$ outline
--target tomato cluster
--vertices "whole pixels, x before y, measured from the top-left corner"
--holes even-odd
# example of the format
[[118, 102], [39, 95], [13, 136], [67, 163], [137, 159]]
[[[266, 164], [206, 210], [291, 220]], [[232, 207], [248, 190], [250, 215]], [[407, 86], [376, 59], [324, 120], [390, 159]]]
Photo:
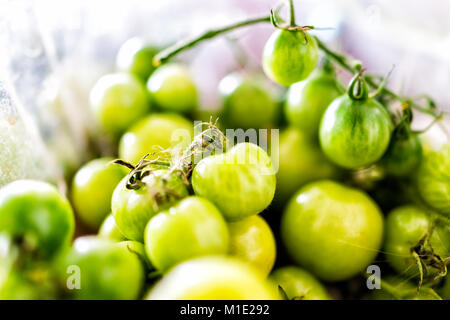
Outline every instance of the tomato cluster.
[[[319, 44], [306, 28], [289, 27], [276, 29], [265, 45], [262, 58], [263, 72], [285, 93], [282, 102], [263, 74], [241, 70], [228, 74], [219, 82], [218, 91], [221, 97], [220, 125], [212, 121], [194, 126], [191, 121], [200, 113], [198, 90], [187, 66], [179, 62], [155, 67], [152, 61], [158, 49], [136, 38], [126, 41], [117, 55], [117, 72], [101, 77], [93, 87], [90, 96], [91, 110], [100, 131], [107, 134], [117, 151], [86, 163], [73, 176], [68, 199], [50, 183], [31, 180], [19, 180], [2, 187], [0, 193], [0, 299], [140, 299], [293, 299], [322, 300], [353, 297], [341, 294], [348, 281], [357, 281], [361, 284], [354, 296], [378, 299], [431, 299], [450, 298], [447, 269], [450, 253], [450, 143], [437, 150], [424, 150], [419, 133], [411, 129], [412, 114], [408, 106], [397, 116], [380, 96], [371, 94], [362, 69], [358, 69], [346, 91], [329, 61], [319, 65]], [[226, 129], [281, 129], [279, 140], [274, 138], [259, 147], [257, 141], [230, 141], [219, 127]], [[364, 276], [368, 266], [374, 264], [383, 269], [381, 281], [383, 289], [369, 294]], [[81, 226], [74, 241], [75, 221]], [[259, 140], [266, 137], [258, 131]]]

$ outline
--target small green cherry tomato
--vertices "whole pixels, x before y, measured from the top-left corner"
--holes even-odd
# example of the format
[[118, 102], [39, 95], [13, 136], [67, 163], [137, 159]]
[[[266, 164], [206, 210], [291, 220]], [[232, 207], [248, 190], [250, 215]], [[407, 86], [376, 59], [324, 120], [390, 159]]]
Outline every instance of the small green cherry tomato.
[[399, 135], [394, 132], [388, 149], [381, 160], [381, 164], [387, 174], [397, 177], [404, 177], [414, 172], [414, 170], [418, 168], [422, 159], [422, 145], [420, 139], [417, 134], [413, 133], [405, 135]]
[[99, 229], [98, 236], [107, 238], [114, 241], [122, 241], [127, 239], [122, 235], [122, 234], [116, 224], [114, 216], [110, 213], [105, 219]]
[[124, 131], [143, 116], [150, 110], [150, 104], [145, 87], [135, 76], [125, 73], [115, 73], [106, 75], [100, 78], [93, 87], [90, 94], [90, 103], [91, 109], [95, 117], [103, 129], [110, 133], [115, 137], [119, 136]]
[[149, 294], [147, 298], [151, 300], [278, 300], [277, 294], [260, 273], [241, 261], [225, 257], [202, 257], [196, 259], [190, 260], [176, 266], [156, 284]]
[[112, 213], [121, 232], [127, 239], [144, 242], [144, 230], [150, 218], [160, 211], [166, 209], [182, 198], [188, 195], [188, 191], [184, 182], [180, 176], [172, 174], [167, 170], [157, 170], [150, 172], [152, 173], [142, 179], [142, 186], [138, 189], [128, 189], [126, 185], [129, 177], [124, 178], [115, 189], [112, 198]]
[[301, 188], [288, 204], [283, 215], [281, 225], [281, 235], [288, 252], [296, 262], [322, 279], [328, 281], [338, 281], [348, 279], [362, 271], [369, 264], [373, 261], [381, 245], [383, 233], [383, 220], [381, 212], [373, 200], [361, 191], [331, 181], [323, 180], [311, 183]]
[[376, 101], [367, 96], [367, 87], [362, 79], [361, 85], [361, 96], [355, 97], [352, 92], [354, 87], [355, 82], [359, 81], [359, 78], [354, 78], [349, 86], [349, 93], [335, 99], [326, 110], [321, 121], [319, 132], [319, 136], [321, 147], [330, 160], [345, 168], [352, 169], [356, 169], [370, 165], [380, 159], [383, 155], [388, 147], [390, 140], [392, 128], [392, 122], [389, 114], [385, 107]]
[[284, 107], [287, 119], [290, 125], [296, 127], [309, 136], [316, 140], [318, 135], [319, 126], [322, 116], [326, 109], [334, 99], [343, 94], [343, 90], [337, 80], [335, 75], [331, 72], [319, 71], [304, 81], [296, 83], [289, 87]]
[[208, 199], [216, 205], [227, 220], [233, 221], [257, 214], [264, 210], [271, 202], [274, 196], [276, 184], [276, 180], [274, 171], [272, 167], [270, 158], [264, 150], [255, 144], [249, 143], [238, 143], [227, 152], [219, 155], [215, 155], [204, 158], [198, 163], [193, 171], [192, 178], [192, 185], [195, 193], [200, 196]]
[[75, 175], [72, 184], [71, 197], [74, 208], [79, 218], [88, 226], [93, 229], [98, 229], [102, 222], [111, 210], [111, 199], [114, 189], [127, 173], [124, 167], [110, 163], [114, 160], [111, 158], [100, 158], [91, 161], [84, 165]]
[[285, 86], [289, 86], [305, 79], [309, 76], [316, 66], [318, 58], [318, 46], [315, 39], [305, 32], [300, 32], [281, 30], [275, 30], [265, 45], [263, 51], [262, 63], [265, 74], [273, 81]]
[[71, 250], [63, 257], [60, 264], [62, 281], [68, 286], [79, 287], [68, 292], [71, 297], [75, 299], [90, 300], [122, 300], [137, 299], [141, 291], [144, 281], [144, 269], [138, 257], [126, 248], [106, 239], [92, 236], [87, 236], [76, 239]]
[[146, 82], [150, 75], [155, 69], [152, 62], [154, 56], [158, 53], [158, 49], [154, 47], [145, 45], [142, 39], [135, 37], [126, 41], [121, 47], [118, 53], [116, 60], [116, 64], [119, 70], [131, 73], [138, 77], [143, 81]]
[[147, 88], [151, 97], [162, 110], [184, 113], [187, 113], [193, 110], [197, 104], [197, 90], [194, 82], [189, 72], [185, 66], [177, 64], [167, 64], [158, 68], [150, 77], [147, 83]]
[[0, 232], [5, 233], [17, 240], [23, 241], [27, 247], [39, 256], [43, 258], [50, 258], [67, 246], [74, 232], [74, 216], [68, 200], [58, 192], [55, 187], [45, 182], [30, 180], [17, 180], [6, 185], [0, 189]]
[[423, 160], [418, 172], [417, 181], [419, 191], [423, 199], [429, 206], [442, 213], [450, 217], [450, 144], [446, 144], [436, 151], [431, 151], [427, 153]]
[[153, 153], [170, 148], [183, 148], [188, 146], [191, 141], [193, 133], [193, 124], [185, 118], [180, 115], [167, 113], [168, 114], [152, 114], [143, 119], [129, 129], [122, 137], [119, 144], [119, 157], [124, 160], [135, 164], [139, 162], [143, 156], [149, 153]]
[[221, 80], [219, 84], [219, 91], [223, 99], [223, 105], [220, 117], [226, 125], [230, 127], [246, 129], [251, 128], [266, 128], [275, 124], [278, 113], [278, 105], [269, 87], [256, 76], [248, 75], [244, 75], [240, 73], [231, 73]]
[[296, 300], [331, 300], [331, 297], [323, 285], [311, 274], [305, 270], [295, 266], [286, 266], [276, 270], [271, 274], [270, 279], [283, 290], [289, 300], [295, 299]]
[[279, 143], [279, 166], [277, 174], [277, 181], [276, 198], [279, 202], [283, 203], [289, 199], [300, 187], [309, 182], [320, 179], [337, 178], [340, 174], [340, 170], [332, 163], [325, 156], [317, 143], [311, 139], [308, 135], [296, 128], [289, 127], [281, 131]]
[[230, 247], [229, 254], [249, 263], [266, 275], [269, 274], [274, 264], [276, 256], [276, 246], [274, 237], [271, 229], [264, 219], [259, 216], [252, 216], [245, 219], [234, 222], [230, 222], [228, 225], [230, 234]]
[[144, 244], [140, 242], [129, 240], [125, 240], [127, 241], [121, 241], [117, 243], [118, 246], [124, 248], [130, 252], [136, 255], [141, 262], [145, 269], [148, 270], [152, 269], [153, 267], [152, 263], [150, 261], [146, 252]]
[[209, 201], [203, 198], [192, 196], [184, 199], [174, 206], [157, 214], [150, 219], [145, 231], [145, 247], [152, 263], [158, 270], [165, 271], [180, 262], [201, 256], [212, 255], [226, 254], [228, 249], [229, 241], [229, 236], [226, 222], [216, 207]]
[[[419, 272], [416, 261], [414, 257], [414, 252], [425, 259], [426, 251], [432, 249], [433, 253], [444, 259], [450, 256], [450, 227], [444, 225], [438, 221], [434, 222], [427, 212], [418, 207], [409, 205], [399, 207], [391, 211], [386, 220], [386, 231], [384, 248], [386, 253], [387, 262], [401, 275], [414, 276], [418, 276]], [[436, 272], [432, 268], [428, 268], [430, 272]], [[420, 245], [426, 239], [426, 244]]]

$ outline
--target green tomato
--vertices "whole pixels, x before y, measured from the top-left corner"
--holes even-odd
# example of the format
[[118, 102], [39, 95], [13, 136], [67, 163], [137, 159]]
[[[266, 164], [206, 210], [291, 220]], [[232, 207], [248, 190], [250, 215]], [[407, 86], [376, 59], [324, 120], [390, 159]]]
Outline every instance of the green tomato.
[[273, 272], [270, 277], [272, 281], [284, 291], [288, 299], [303, 300], [331, 300], [331, 297], [323, 285], [311, 274], [305, 270], [295, 266], [287, 266], [278, 269]]
[[276, 243], [271, 229], [264, 219], [259, 216], [252, 216], [236, 222], [230, 222], [228, 226], [230, 234], [230, 247], [229, 251], [230, 255], [234, 256], [242, 260], [247, 262], [260, 271], [265, 275], [269, 274], [274, 264], [276, 256]]
[[231, 73], [221, 80], [219, 84], [219, 91], [222, 96], [223, 100], [222, 114], [221, 118], [230, 127], [246, 129], [251, 128], [266, 128], [275, 124], [278, 113], [278, 105], [269, 87], [256, 76], [244, 75], [240, 73]]
[[91, 161], [81, 167], [74, 177], [72, 184], [71, 197], [74, 208], [79, 218], [88, 226], [93, 229], [98, 229], [102, 222], [111, 210], [111, 199], [114, 189], [126, 174], [126, 170], [121, 165], [112, 164], [113, 158], [100, 158]]
[[[399, 274], [411, 277], [419, 275], [417, 263], [413, 256], [414, 251], [420, 243], [426, 237], [429, 245], [432, 249], [434, 253], [444, 259], [450, 256], [450, 227], [444, 225], [438, 221], [433, 221], [427, 212], [418, 207], [407, 205], [396, 208], [391, 211], [386, 220], [386, 231], [384, 248], [386, 253], [386, 258], [389, 263]], [[429, 268], [429, 273], [437, 271]]]
[[121, 241], [117, 243], [118, 246], [126, 249], [130, 252], [136, 255], [146, 270], [150, 270], [154, 268], [148, 257], [144, 244], [140, 242], [129, 240], [126, 241]]
[[429, 206], [450, 217], [450, 144], [446, 144], [437, 151], [431, 151], [426, 154], [418, 171], [417, 182], [418, 189], [423, 199]]
[[150, 104], [145, 87], [136, 77], [130, 74], [123, 73], [107, 74], [100, 78], [93, 87], [90, 94], [90, 103], [91, 109], [96, 119], [103, 129], [116, 137], [121, 134], [134, 123], [150, 111]]
[[[136, 164], [141, 158], [148, 153], [153, 153], [170, 148], [177, 148], [179, 149], [187, 147], [191, 141], [193, 133], [193, 124], [185, 118], [180, 115], [167, 113], [169, 114], [153, 114], [148, 116], [129, 129], [122, 137], [119, 144], [119, 157], [124, 160]], [[148, 159], [156, 158], [158, 155], [148, 157]]]
[[122, 234], [116, 224], [114, 216], [110, 213], [105, 219], [99, 229], [98, 236], [107, 238], [111, 240], [118, 241], [122, 241], [127, 239], [122, 235]]
[[32, 250], [36, 254], [44, 259], [52, 257], [67, 245], [72, 237], [74, 230], [74, 216], [68, 200], [58, 192], [54, 186], [44, 182], [32, 180], [17, 180], [6, 185], [0, 189], [0, 232], [3, 232], [15, 239], [25, 243], [27, 248]]
[[128, 189], [126, 185], [129, 177], [124, 178], [115, 189], [112, 198], [112, 213], [121, 232], [127, 239], [143, 242], [144, 238], [144, 232], [146, 225], [150, 219], [158, 212], [166, 209], [182, 198], [188, 195], [188, 191], [182, 177], [171, 173], [167, 170], [157, 170], [152, 172], [142, 179], [142, 186], [138, 189]]
[[370, 98], [356, 100], [347, 95], [343, 95], [332, 102], [325, 112], [321, 121], [319, 132], [320, 143], [323, 150], [330, 160], [345, 168], [352, 169], [356, 169], [368, 166], [377, 161], [382, 157], [388, 147], [391, 135], [392, 128], [392, 124], [390, 116], [386, 108], [376, 101]]
[[301, 188], [288, 204], [283, 215], [281, 223], [281, 235], [288, 252], [296, 262], [322, 279], [328, 281], [337, 281], [349, 279], [360, 272], [373, 261], [381, 245], [383, 233], [383, 217], [375, 202], [363, 192], [331, 181], [324, 180], [311, 183]]
[[275, 30], [265, 45], [263, 51], [262, 63], [265, 74], [273, 81], [285, 86], [289, 86], [305, 79], [309, 76], [316, 66], [318, 59], [318, 46], [315, 39], [305, 32], [300, 32], [281, 30]]
[[404, 177], [414, 172], [420, 164], [422, 159], [422, 145], [420, 139], [416, 134], [412, 133], [407, 136], [399, 136], [394, 133], [387, 151], [381, 160], [381, 164], [387, 174], [397, 177]]
[[[11, 270], [6, 279], [0, 279], [0, 300], [46, 300], [57, 299], [55, 287], [53, 283], [41, 281], [40, 283], [30, 280], [24, 272], [20, 272], [16, 270]], [[33, 272], [37, 277], [39, 271]]]
[[192, 185], [195, 193], [200, 196], [208, 199], [216, 205], [227, 220], [233, 221], [257, 214], [264, 210], [271, 202], [274, 196], [276, 184], [275, 174], [269, 157], [263, 149], [252, 143], [238, 143], [227, 152], [217, 155], [210, 156], [203, 159], [197, 164], [193, 171], [192, 178]]
[[150, 219], [145, 231], [145, 247], [152, 263], [158, 270], [165, 271], [180, 262], [201, 256], [212, 255], [226, 254], [228, 249], [229, 241], [229, 236], [226, 222], [216, 207], [208, 200], [195, 196], [191, 196], [184, 199], [174, 206], [167, 210], [160, 212]]
[[189, 72], [185, 66], [177, 64], [167, 64], [158, 68], [150, 77], [147, 83], [147, 89], [151, 97], [162, 110], [184, 113], [187, 113], [193, 110], [197, 104], [197, 90], [194, 82]]
[[277, 294], [260, 273], [241, 261], [225, 257], [202, 257], [196, 259], [190, 260], [176, 266], [156, 284], [149, 294], [147, 298], [151, 300], [274, 300], [278, 299]]
[[343, 93], [343, 91], [334, 74], [324, 71], [320, 71], [304, 81], [294, 84], [289, 88], [284, 106], [287, 120], [289, 124], [300, 129], [303, 132], [317, 140], [320, 121], [323, 114], [332, 101]]
[[289, 127], [281, 132], [279, 143], [279, 166], [277, 174], [277, 182], [276, 197], [278, 201], [284, 204], [301, 186], [312, 181], [321, 179], [336, 178], [340, 176], [340, 170], [326, 158], [319, 146], [306, 134], [298, 129], [293, 127]]
[[69, 285], [75, 285], [79, 284], [79, 290], [75, 287], [68, 292], [71, 297], [75, 299], [90, 300], [126, 300], [139, 298], [144, 281], [144, 269], [138, 257], [126, 248], [106, 239], [92, 236], [87, 236], [76, 239], [71, 250], [63, 257], [60, 264], [62, 281]]
[[153, 65], [153, 57], [160, 51], [156, 48], [151, 46], [147, 46], [140, 38], [135, 37], [126, 41], [121, 47], [118, 53], [116, 60], [116, 64], [119, 70], [131, 73], [138, 77], [145, 83], [155, 68]]

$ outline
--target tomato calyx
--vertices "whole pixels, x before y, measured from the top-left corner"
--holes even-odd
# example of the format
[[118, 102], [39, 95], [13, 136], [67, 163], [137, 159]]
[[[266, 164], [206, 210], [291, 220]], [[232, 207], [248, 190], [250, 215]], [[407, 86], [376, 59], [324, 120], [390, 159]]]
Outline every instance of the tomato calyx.
[[[430, 227], [430, 231], [421, 238], [416, 245], [411, 248], [411, 253], [417, 265], [419, 272], [419, 277], [418, 290], [419, 292], [425, 280], [431, 276], [432, 276], [431, 280], [435, 281], [439, 279], [444, 278], [447, 274], [447, 267], [446, 262], [450, 257], [444, 258], [436, 254], [432, 246], [429, 241], [430, 236], [435, 228], [434, 224]], [[430, 268], [438, 271], [437, 275], [433, 276], [430, 271]]]
[[358, 101], [363, 101], [368, 99], [369, 98], [368, 91], [368, 87], [363, 78], [362, 75], [365, 70], [366, 69], [361, 69], [352, 79], [348, 88], [347, 93], [349, 97], [353, 100]]
[[306, 31], [314, 30], [314, 26], [298, 26], [293, 23], [289, 25], [280, 25], [278, 21], [276, 12], [272, 9], [270, 11], [270, 21], [273, 26], [278, 29], [283, 30], [295, 32], [300, 32], [304, 35], [305, 43], [306, 44], [308, 43], [308, 39], [306, 35]]

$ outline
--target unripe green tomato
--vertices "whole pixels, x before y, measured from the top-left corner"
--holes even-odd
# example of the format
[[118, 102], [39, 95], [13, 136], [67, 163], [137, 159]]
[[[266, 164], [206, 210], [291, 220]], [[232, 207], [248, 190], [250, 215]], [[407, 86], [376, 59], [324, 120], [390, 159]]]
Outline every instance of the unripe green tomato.
[[102, 224], [99, 229], [98, 236], [107, 238], [114, 241], [123, 241], [127, 239], [122, 235], [122, 234], [116, 224], [114, 216], [110, 213], [104, 220]]
[[373, 200], [360, 190], [350, 188], [335, 182], [322, 180], [307, 185], [301, 188], [288, 204], [283, 215], [281, 223], [281, 235], [288, 252], [295, 262], [325, 281], [339, 281], [348, 279], [363, 271], [365, 267], [371, 263], [376, 256], [381, 245], [383, 233], [383, 218], [379, 209]]
[[277, 182], [276, 197], [279, 202], [283, 203], [289, 199], [300, 187], [307, 183], [315, 180], [339, 177], [340, 171], [335, 165], [328, 160], [321, 150], [319, 145], [306, 134], [298, 129], [293, 127], [289, 127], [281, 132], [279, 143], [279, 166], [277, 174]]
[[112, 213], [121, 232], [127, 239], [144, 242], [144, 230], [149, 220], [158, 212], [168, 208], [180, 199], [188, 195], [188, 191], [182, 177], [171, 173], [167, 170], [157, 170], [142, 179], [142, 186], [138, 189], [127, 189], [126, 185], [129, 177], [124, 178], [115, 189], [112, 198]]
[[356, 169], [368, 166], [377, 161], [381, 158], [387, 149], [389, 144], [392, 130], [392, 122], [389, 114], [385, 107], [376, 101], [370, 98], [359, 100], [355, 100], [351, 98], [346, 94], [334, 100], [326, 110], [321, 121], [319, 132], [319, 138], [322, 149], [329, 159], [341, 166], [348, 169]]
[[419, 136], [413, 133], [412, 133], [407, 136], [398, 137], [394, 134], [387, 150], [380, 163], [387, 174], [396, 177], [405, 177], [414, 172], [420, 165], [422, 158], [422, 145]]
[[277, 300], [278, 296], [271, 285], [265, 280], [264, 276], [257, 271], [246, 264], [238, 260], [226, 257], [203, 257], [190, 260], [176, 266], [158, 282], [150, 292], [147, 298], [151, 300]]
[[223, 106], [221, 112], [222, 116], [220, 117], [227, 126], [244, 129], [253, 128], [257, 129], [262, 128], [266, 128], [272, 126], [276, 123], [278, 112], [278, 106], [271, 90], [262, 80], [256, 76], [246, 75], [238, 73], [231, 73], [221, 80], [219, 84], [219, 91], [223, 99]]
[[42, 181], [30, 180], [17, 180], [4, 186], [0, 190], [0, 233], [5, 233], [14, 239], [19, 241], [23, 241], [26, 245], [37, 257], [46, 258], [51, 258], [61, 250], [68, 245], [74, 231], [74, 216], [70, 205], [67, 199], [62, 195], [58, 191], [54, 186]]
[[112, 164], [113, 158], [99, 158], [91, 161], [82, 166], [75, 175], [72, 184], [71, 197], [74, 208], [79, 218], [88, 226], [93, 229], [98, 229], [102, 222], [111, 210], [111, 200], [112, 194], [119, 182], [123, 179], [127, 172], [124, 167], [116, 164]]
[[[418, 276], [419, 272], [416, 261], [413, 256], [413, 249], [417, 247], [423, 238], [427, 236], [428, 242], [434, 253], [444, 259], [450, 256], [450, 227], [446, 226], [438, 221], [434, 222], [426, 211], [418, 207], [409, 205], [399, 207], [391, 211], [387, 217], [386, 222], [386, 231], [384, 249], [388, 263], [400, 274], [410, 277]], [[430, 273], [437, 272], [431, 268], [428, 268]]]
[[287, 266], [275, 270], [270, 276], [270, 279], [283, 290], [289, 300], [295, 299], [296, 300], [331, 300], [331, 297], [324, 286], [311, 274], [305, 270], [295, 266]]
[[152, 263], [158, 270], [165, 271], [180, 262], [201, 256], [226, 254], [228, 249], [229, 241], [229, 236], [226, 222], [216, 207], [209, 201], [200, 197], [192, 196], [184, 199], [167, 210], [160, 212], [150, 219], [145, 231], [145, 247], [148, 255]]
[[150, 111], [150, 104], [145, 87], [135, 76], [125, 73], [116, 73], [103, 76], [98, 80], [92, 89], [90, 95], [90, 103], [91, 109], [96, 119], [102, 128], [115, 137], [117, 137], [133, 124]]
[[431, 151], [426, 154], [419, 169], [417, 177], [417, 185], [421, 196], [428, 205], [441, 213], [450, 217], [450, 144], [445, 144], [437, 151]]
[[150, 75], [154, 70], [155, 68], [152, 61], [154, 56], [158, 53], [158, 49], [156, 47], [145, 45], [142, 39], [135, 37], [126, 41], [121, 47], [118, 53], [116, 60], [116, 64], [119, 70], [131, 73], [133, 74], [143, 81], [146, 82]]
[[335, 75], [331, 73], [323, 71], [319, 71], [304, 81], [296, 83], [289, 87], [284, 107], [288, 123], [292, 126], [297, 128], [315, 140], [317, 140], [320, 121], [326, 109], [334, 99], [343, 94], [343, 90], [337, 80]]
[[264, 150], [255, 144], [249, 143], [238, 143], [227, 152], [222, 154], [209, 156], [201, 160], [196, 166], [193, 171], [192, 178], [192, 185], [195, 193], [200, 196], [206, 198], [215, 204], [228, 221], [234, 221], [245, 218], [249, 216], [257, 214], [264, 210], [271, 202], [274, 196], [276, 184], [275, 172], [272, 167], [270, 158]]
[[[76, 288], [72, 289], [68, 292], [73, 299], [92, 300], [122, 300], [137, 299], [144, 283], [144, 269], [138, 257], [122, 246], [117, 245], [116, 243], [106, 239], [92, 236], [87, 236], [76, 239], [71, 250], [66, 255], [60, 264], [62, 280], [68, 285], [72, 285]], [[75, 286], [79, 285], [79, 289]]]
[[234, 222], [230, 222], [228, 226], [230, 234], [230, 247], [229, 251], [230, 255], [234, 256], [250, 264], [261, 272], [262, 274], [267, 275], [269, 274], [274, 264], [276, 256], [276, 246], [274, 237], [271, 229], [264, 219], [257, 215]]
[[197, 91], [196, 86], [189, 72], [185, 66], [178, 64], [171, 63], [159, 67], [150, 77], [147, 83], [147, 89], [152, 99], [162, 110], [183, 113], [187, 113], [193, 110], [197, 105]]
[[149, 258], [146, 252], [144, 244], [140, 242], [129, 240], [124, 240], [126, 241], [121, 241], [117, 243], [118, 246], [124, 248], [130, 252], [136, 255], [141, 262], [145, 269], [148, 270], [153, 269], [153, 266], [149, 259]]
[[55, 288], [52, 283], [34, 282], [26, 278], [26, 275], [22, 272], [14, 269], [9, 272], [5, 278], [0, 277], [0, 300], [46, 300], [57, 299], [56, 292]]
[[306, 32], [300, 32], [281, 30], [275, 30], [264, 46], [262, 60], [263, 69], [266, 75], [273, 81], [285, 86], [289, 86], [305, 79], [309, 76], [316, 66], [318, 58], [318, 46], [316, 40]]
[[[190, 144], [193, 134], [193, 124], [188, 120], [180, 115], [168, 113], [166, 114], [153, 114], [146, 117], [130, 128], [122, 137], [119, 144], [119, 158], [134, 164], [138, 163], [145, 154], [149, 153], [153, 153], [170, 148], [185, 148]], [[158, 155], [153, 156], [149, 156], [148, 159], [156, 158]]]

